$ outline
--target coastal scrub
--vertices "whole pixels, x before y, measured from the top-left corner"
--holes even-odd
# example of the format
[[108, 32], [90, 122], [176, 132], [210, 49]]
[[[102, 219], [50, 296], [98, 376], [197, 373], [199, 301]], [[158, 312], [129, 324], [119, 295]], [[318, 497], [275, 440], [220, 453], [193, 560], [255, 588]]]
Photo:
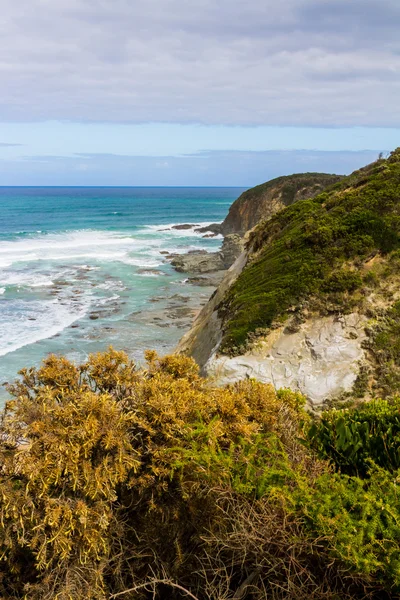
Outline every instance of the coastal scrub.
[[[396, 492], [392, 473], [386, 470], [379, 480], [346, 479], [310, 447], [304, 434], [312, 420], [303, 409], [305, 398], [288, 390], [279, 391], [250, 379], [221, 389], [200, 376], [194, 360], [180, 356], [158, 357], [155, 352], [146, 352], [147, 366], [138, 369], [125, 353], [109, 349], [106, 353], [91, 355], [86, 363], [77, 366], [62, 357], [48, 356], [39, 369], [23, 369], [20, 380], [8, 388], [13, 397], [2, 414], [0, 445], [0, 597], [6, 600], [53, 600], [172, 599], [219, 600], [229, 598], [292, 600], [359, 600], [363, 598], [385, 598], [388, 590], [399, 591]], [[391, 487], [382, 513], [380, 496], [374, 497], [383, 485]], [[373, 518], [373, 529], [361, 517], [365, 512]], [[362, 510], [354, 513], [348, 494]], [[391, 561], [385, 566], [386, 550]], [[385, 546], [379, 541], [386, 534]]]
[[348, 311], [359, 304], [361, 297], [356, 294], [365, 286], [374, 284], [362, 278], [360, 270], [364, 260], [379, 254], [390, 264], [390, 257], [398, 251], [400, 243], [400, 148], [386, 160], [382, 159], [342, 180], [313, 199], [300, 200], [256, 227], [248, 243], [249, 260], [245, 268], [231, 287], [219, 307], [219, 313], [223, 320], [223, 339], [220, 350], [229, 354], [240, 353], [248, 340], [248, 336], [258, 331], [264, 332], [277, 321], [284, 320], [287, 311], [309, 298], [321, 307], [321, 303], [338, 312]]

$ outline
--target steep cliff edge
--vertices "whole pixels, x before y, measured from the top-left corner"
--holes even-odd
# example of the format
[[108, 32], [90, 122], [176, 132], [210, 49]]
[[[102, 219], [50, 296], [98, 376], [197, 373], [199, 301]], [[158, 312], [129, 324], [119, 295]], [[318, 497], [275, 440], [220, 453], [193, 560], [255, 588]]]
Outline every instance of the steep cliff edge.
[[222, 223], [220, 231], [225, 235], [233, 233], [243, 234], [258, 224], [261, 220], [270, 218], [277, 212], [301, 199], [314, 197], [329, 186], [341, 180], [342, 176], [319, 173], [301, 173], [277, 178], [252, 188], [242, 193], [240, 197], [233, 203], [226, 218]]
[[386, 160], [382, 159], [354, 173], [314, 198], [300, 200], [259, 225], [251, 232], [244, 252], [229, 271], [221, 286], [197, 318], [192, 329], [180, 342], [178, 350], [194, 357], [205, 371], [224, 383], [248, 376], [301, 391], [315, 404], [350, 393], [361, 396], [393, 394], [400, 391], [400, 343], [396, 341], [400, 330], [400, 148]]

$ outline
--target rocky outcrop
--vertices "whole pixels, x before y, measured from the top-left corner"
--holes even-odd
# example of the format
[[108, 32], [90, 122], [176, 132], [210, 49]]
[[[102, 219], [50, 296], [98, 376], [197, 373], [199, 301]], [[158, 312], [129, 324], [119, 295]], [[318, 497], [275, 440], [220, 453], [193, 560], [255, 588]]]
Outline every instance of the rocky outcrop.
[[359, 362], [364, 359], [363, 342], [366, 338], [365, 330], [366, 318], [356, 312], [346, 316], [331, 316], [310, 319], [301, 325], [298, 331], [292, 333], [283, 327], [275, 330], [256, 344], [255, 348], [244, 355], [231, 358], [213, 355], [204, 366], [204, 371], [217, 379], [219, 384], [226, 384], [250, 377], [266, 383], [272, 383], [277, 389], [286, 387], [305, 395], [313, 406], [321, 404], [328, 399], [337, 397], [344, 393], [351, 391], [357, 379], [360, 368]]
[[190, 273], [209, 273], [228, 269], [235, 261], [241, 253], [244, 246], [244, 242], [242, 238], [235, 234], [225, 236], [220, 252], [211, 253], [203, 250], [195, 251], [191, 251], [183, 255], [175, 255], [171, 261], [172, 266], [179, 272]]
[[219, 347], [222, 337], [222, 321], [218, 313], [218, 306], [233, 283], [242, 271], [247, 261], [247, 254], [244, 250], [226, 274], [219, 286], [210, 299], [197, 316], [191, 328], [183, 337], [176, 348], [176, 352], [191, 355], [202, 368]]
[[199, 227], [193, 230], [197, 233], [210, 233], [210, 232], [215, 235], [222, 234], [221, 223], [213, 223], [211, 224], [203, 227]]
[[201, 273], [211, 273], [228, 269], [235, 261], [243, 250], [244, 242], [242, 238], [247, 231], [251, 229], [262, 219], [267, 219], [286, 206], [302, 198], [312, 197], [319, 193], [327, 186], [339, 180], [341, 176], [313, 173], [308, 173], [279, 178], [253, 188], [245, 192], [233, 203], [226, 218], [222, 224], [215, 223], [202, 227], [197, 227], [193, 224], [180, 224], [172, 226], [172, 229], [181, 230], [192, 229], [196, 232], [205, 234], [205, 237], [212, 237], [222, 233], [225, 237], [220, 252], [208, 253], [204, 251], [192, 251], [184, 255], [171, 255], [171, 264], [179, 272], [196, 274]]
[[328, 187], [339, 181], [342, 176], [319, 173], [304, 173], [281, 177], [252, 188], [243, 193], [232, 205], [227, 216], [220, 227], [220, 231], [225, 235], [232, 233], [243, 234], [254, 227], [259, 221], [270, 218], [280, 210], [301, 199], [314, 197]]
[[188, 230], [192, 229], [197, 226], [194, 224], [178, 224], [172, 226], [171, 229], [178, 230]]
[[231, 384], [246, 378], [254, 378], [265, 383], [271, 383], [277, 388], [289, 388], [305, 395], [311, 407], [316, 408], [330, 399], [335, 399], [352, 390], [362, 370], [368, 361], [364, 347], [367, 319], [364, 315], [355, 312], [348, 315], [332, 315], [321, 317], [314, 315], [295, 327], [282, 326], [273, 330], [267, 335], [258, 339], [256, 344], [246, 353], [238, 356], [230, 357], [218, 353], [223, 333], [223, 320], [219, 314], [218, 308], [226, 293], [245, 267], [247, 260], [246, 251], [239, 258], [227, 273], [220, 286], [198, 315], [191, 328], [180, 341], [175, 351], [192, 356], [200, 366], [202, 374], [213, 378], [218, 385]]
[[230, 234], [225, 236], [221, 249], [219, 253], [221, 257], [225, 269], [230, 268], [243, 251], [244, 247], [244, 241], [242, 237], [236, 234]]
[[224, 269], [224, 264], [222, 258], [219, 253], [211, 253], [204, 251], [194, 251], [183, 255], [179, 255], [173, 258], [171, 262], [172, 266], [179, 272], [186, 273], [207, 273], [222, 270]]
[[298, 324], [296, 314], [287, 325], [272, 329], [269, 334], [259, 338], [252, 348], [244, 354], [232, 357], [225, 356], [218, 353], [223, 333], [223, 320], [218, 310], [226, 294], [242, 272], [249, 258], [248, 252], [244, 251], [230, 269], [214, 294], [198, 315], [191, 328], [180, 341], [175, 351], [192, 356], [200, 366], [203, 375], [211, 376], [218, 384], [223, 385], [235, 382], [248, 377], [272, 384], [277, 388], [289, 388], [302, 393], [307, 397], [310, 405], [316, 407], [329, 399], [333, 399], [352, 390], [358, 376], [365, 357], [363, 346], [366, 336], [365, 330], [367, 319], [364, 315], [355, 312], [348, 315], [310, 316]]

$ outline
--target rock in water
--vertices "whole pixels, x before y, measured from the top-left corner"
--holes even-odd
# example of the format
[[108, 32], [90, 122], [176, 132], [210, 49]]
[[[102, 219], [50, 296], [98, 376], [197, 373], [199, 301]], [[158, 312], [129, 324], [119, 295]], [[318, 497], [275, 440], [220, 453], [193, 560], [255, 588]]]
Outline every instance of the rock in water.
[[178, 272], [189, 273], [205, 273], [217, 271], [224, 269], [224, 264], [219, 253], [204, 253], [190, 253], [183, 255], [176, 256], [171, 262], [171, 264]]
[[174, 225], [170, 228], [177, 230], [188, 230], [193, 228], [197, 226], [194, 224], [177, 224], [179, 225]]
[[194, 229], [196, 233], [208, 233], [210, 232], [216, 235], [220, 234], [222, 233], [221, 224], [219, 223], [212, 223], [212, 224], [202, 227]]

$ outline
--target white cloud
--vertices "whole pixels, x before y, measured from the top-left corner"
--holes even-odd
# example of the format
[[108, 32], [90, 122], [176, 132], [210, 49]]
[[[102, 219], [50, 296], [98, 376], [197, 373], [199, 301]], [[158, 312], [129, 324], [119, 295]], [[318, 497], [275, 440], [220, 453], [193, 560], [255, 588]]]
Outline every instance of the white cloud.
[[400, 7], [397, 0], [290, 0], [278, 3], [272, 0], [190, 0], [112, 0], [3, 0], [0, 18], [0, 121], [53, 119], [80, 121], [143, 122], [154, 121], [239, 124], [306, 125], [357, 125], [400, 126], [400, 44], [398, 34], [400, 23]]

